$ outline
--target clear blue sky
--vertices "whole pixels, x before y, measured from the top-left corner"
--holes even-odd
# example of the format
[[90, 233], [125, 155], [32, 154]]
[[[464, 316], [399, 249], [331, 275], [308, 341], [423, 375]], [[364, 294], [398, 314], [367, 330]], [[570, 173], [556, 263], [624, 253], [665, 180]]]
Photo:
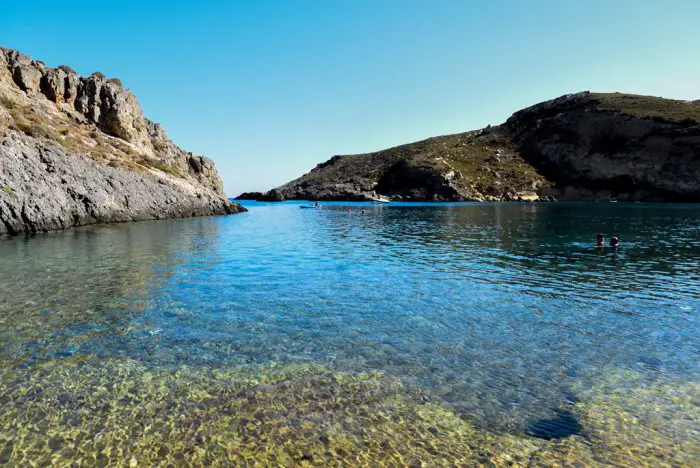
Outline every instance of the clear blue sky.
[[582, 90], [621, 91], [685, 99], [700, 99], [700, 0], [595, 0], [521, 1], [418, 0], [200, 1], [122, 0], [118, 2], [3, 2], [0, 17], [0, 45], [20, 50], [52, 66], [68, 64], [83, 75], [98, 71], [120, 78], [137, 95], [148, 118], [161, 122], [177, 145], [215, 159], [230, 196], [244, 191], [268, 189], [297, 177], [333, 155], [368, 152], [437, 135], [465, 131], [504, 121], [514, 110], [563, 94]]

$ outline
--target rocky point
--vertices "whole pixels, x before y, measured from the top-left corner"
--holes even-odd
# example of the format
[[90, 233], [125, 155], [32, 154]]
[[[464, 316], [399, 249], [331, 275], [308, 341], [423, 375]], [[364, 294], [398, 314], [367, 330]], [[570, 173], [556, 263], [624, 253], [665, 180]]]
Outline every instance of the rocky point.
[[580, 92], [538, 104], [515, 113], [504, 124], [464, 133], [437, 137], [368, 154], [335, 156], [299, 178], [263, 194], [243, 194], [240, 198], [256, 195], [256, 199], [366, 200], [381, 194], [396, 200], [425, 201], [545, 201], [558, 200], [581, 201], [619, 200], [638, 201], [700, 201], [700, 101], [682, 101], [626, 94]]
[[211, 159], [182, 150], [170, 140], [162, 126], [145, 118], [136, 97], [115, 78], [109, 79], [99, 72], [82, 77], [68, 66], [51, 68], [15, 50], [0, 48], [0, 235], [54, 230], [89, 224], [237, 213], [245, 209], [225, 198], [222, 182]]

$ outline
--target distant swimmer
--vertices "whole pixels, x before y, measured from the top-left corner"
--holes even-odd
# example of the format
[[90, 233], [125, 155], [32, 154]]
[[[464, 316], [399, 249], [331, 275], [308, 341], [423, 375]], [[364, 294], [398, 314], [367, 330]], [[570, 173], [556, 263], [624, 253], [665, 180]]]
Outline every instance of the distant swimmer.
[[600, 233], [597, 235], [597, 239], [596, 243], [598, 247], [604, 247], [605, 243], [605, 239], [604, 234]]
[[613, 236], [610, 240], [610, 247], [615, 248], [617, 248], [619, 245], [619, 239], [617, 236]]
[[361, 214], [365, 214], [366, 212], [367, 211], [363, 209], [362, 211], [361, 209]]

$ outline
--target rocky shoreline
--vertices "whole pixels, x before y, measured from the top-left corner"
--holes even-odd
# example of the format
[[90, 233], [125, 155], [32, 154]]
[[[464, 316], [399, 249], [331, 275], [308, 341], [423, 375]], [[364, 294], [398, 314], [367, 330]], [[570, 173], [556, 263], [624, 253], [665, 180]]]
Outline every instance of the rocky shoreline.
[[14, 50], [0, 48], [0, 234], [50, 231], [82, 225], [195, 216], [223, 215], [246, 211], [243, 207], [225, 198], [222, 182], [211, 159], [181, 150], [171, 141], [160, 125], [145, 118], [136, 97], [116, 78], [108, 79], [98, 71], [88, 77], [80, 76], [69, 67], [48, 68], [44, 64]]
[[299, 178], [267, 192], [242, 194], [239, 198], [251, 197], [266, 201], [297, 200], [368, 200], [380, 194], [393, 200], [416, 201], [623, 201], [700, 202], [700, 101], [679, 101], [653, 97], [614, 93], [608, 94], [582, 92], [565, 96], [518, 111], [503, 124], [465, 133], [437, 137], [373, 153], [333, 157]]

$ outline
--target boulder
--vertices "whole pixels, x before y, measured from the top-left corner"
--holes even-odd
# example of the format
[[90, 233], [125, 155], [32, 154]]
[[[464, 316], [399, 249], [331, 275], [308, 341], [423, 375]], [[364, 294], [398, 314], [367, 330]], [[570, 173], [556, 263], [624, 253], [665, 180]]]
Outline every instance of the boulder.
[[62, 69], [50, 69], [41, 79], [41, 91], [48, 99], [55, 103], [60, 104], [65, 99], [67, 75]]
[[263, 194], [262, 192], [244, 192], [235, 198], [235, 200], [258, 200], [262, 198]]
[[13, 78], [16, 84], [24, 91], [38, 91], [40, 87], [40, 83], [42, 76], [41, 71], [37, 67], [30, 64], [19, 64], [14, 67], [13, 74]]
[[280, 202], [285, 201], [285, 197], [279, 190], [273, 189], [261, 195], [258, 200], [261, 201], [276, 202]]

